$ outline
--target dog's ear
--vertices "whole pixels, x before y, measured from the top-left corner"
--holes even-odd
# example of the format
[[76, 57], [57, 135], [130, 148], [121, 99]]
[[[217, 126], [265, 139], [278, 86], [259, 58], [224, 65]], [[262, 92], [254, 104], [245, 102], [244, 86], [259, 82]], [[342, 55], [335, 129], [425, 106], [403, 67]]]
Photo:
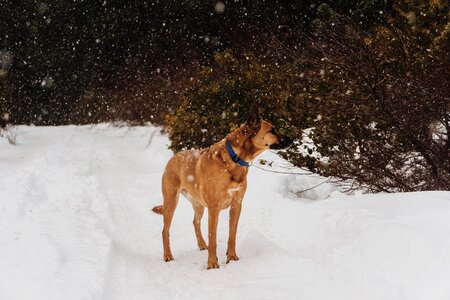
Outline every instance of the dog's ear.
[[246, 123], [256, 134], [259, 131], [260, 127], [259, 107], [258, 106], [256, 102], [253, 102], [249, 110], [249, 116]]

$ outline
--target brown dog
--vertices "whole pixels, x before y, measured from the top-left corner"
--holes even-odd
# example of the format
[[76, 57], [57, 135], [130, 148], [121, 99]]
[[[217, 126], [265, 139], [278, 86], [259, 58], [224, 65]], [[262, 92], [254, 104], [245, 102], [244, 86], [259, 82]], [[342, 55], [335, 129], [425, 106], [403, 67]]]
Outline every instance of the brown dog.
[[[216, 253], [216, 236], [219, 212], [223, 209], [230, 207], [229, 234], [227, 256], [227, 263], [231, 260], [239, 260], [235, 248], [236, 234], [241, 208], [241, 203], [245, 194], [247, 185], [248, 162], [252, 161], [261, 153], [269, 148], [280, 149], [291, 143], [289, 139], [275, 132], [272, 124], [266, 121], [253, 118], [222, 140], [205, 149], [182, 151], [170, 159], [166, 166], [162, 179], [163, 205], [154, 207], [153, 212], [163, 214], [164, 220], [164, 225], [162, 233], [164, 254], [164, 260], [168, 262], [174, 259], [171, 252], [169, 238], [169, 232], [174, 212], [178, 202], [178, 197], [180, 192], [190, 200], [194, 209], [194, 228], [200, 250], [208, 249], [208, 258], [207, 269], [219, 268], [218, 259]], [[205, 207], [208, 208], [208, 246], [202, 236], [200, 226]]]

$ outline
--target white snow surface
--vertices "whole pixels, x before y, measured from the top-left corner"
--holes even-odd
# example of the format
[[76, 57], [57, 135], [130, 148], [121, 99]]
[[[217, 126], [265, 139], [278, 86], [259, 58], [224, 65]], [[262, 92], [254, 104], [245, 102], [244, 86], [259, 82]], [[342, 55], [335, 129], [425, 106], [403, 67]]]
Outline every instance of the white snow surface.
[[[248, 177], [248, 188], [238, 229], [237, 250], [240, 260], [226, 264], [226, 248], [228, 233], [228, 210], [221, 213], [218, 231], [218, 255], [221, 266], [219, 270], [206, 270], [207, 252], [198, 250], [192, 223], [193, 211], [189, 202], [181, 197], [171, 230], [171, 243], [175, 261], [166, 264], [162, 259], [162, 217], [151, 212], [152, 207], [162, 203], [160, 180], [165, 164], [172, 155], [167, 148], [169, 141], [156, 127], [116, 127], [109, 124], [91, 126], [37, 127], [22, 126], [18, 127], [17, 146], [10, 145], [5, 138], [0, 138], [0, 300], [27, 299], [267, 299], [450, 299], [450, 192], [434, 192], [346, 196], [336, 191], [336, 187], [327, 183], [303, 194], [297, 192], [324, 181], [321, 177], [278, 174], [251, 168]], [[269, 151], [261, 157], [281, 165], [287, 163]], [[202, 223], [203, 236], [207, 237], [207, 218], [206, 213]]]

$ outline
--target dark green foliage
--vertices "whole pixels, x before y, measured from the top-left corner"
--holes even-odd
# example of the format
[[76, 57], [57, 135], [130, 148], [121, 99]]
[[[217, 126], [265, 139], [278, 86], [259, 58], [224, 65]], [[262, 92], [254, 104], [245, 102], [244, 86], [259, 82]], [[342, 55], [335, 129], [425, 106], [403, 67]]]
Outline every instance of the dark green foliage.
[[11, 91], [12, 89], [8, 81], [0, 75], [0, 128], [4, 128], [9, 122], [10, 115], [11, 97]]
[[[124, 118], [139, 122], [149, 121], [162, 122], [161, 114], [168, 111], [178, 101], [159, 97], [159, 91], [173, 88], [173, 78], [182, 72], [187, 79], [193, 75], [184, 68], [194, 63], [206, 65], [212, 62], [214, 53], [229, 48], [238, 53], [251, 50], [256, 53], [265, 51], [264, 42], [274, 35], [295, 45], [294, 33], [306, 30], [317, 17], [327, 18], [320, 8], [322, 3], [332, 11], [349, 14], [355, 17], [361, 17], [365, 26], [377, 22], [378, 18], [368, 17], [383, 6], [387, 10], [390, 4], [382, 1], [281, 1], [277, 0], [261, 1], [223, 1], [224, 7], [222, 11], [214, 9], [217, 2], [206, 2], [198, 0], [169, 1], [42, 1], [26, 0], [20, 1], [6, 0], [0, 2], [0, 51], [9, 51], [14, 59], [8, 69], [9, 75], [6, 79], [12, 88], [13, 104], [10, 108], [12, 123], [58, 124], [81, 123]], [[122, 104], [130, 103], [132, 114], [115, 113], [119, 111], [128, 111], [130, 107], [117, 108], [114, 100], [110, 99], [111, 94], [117, 94], [117, 90], [131, 91], [125, 97], [130, 99]], [[90, 112], [84, 105], [86, 98], [97, 100], [96, 111]], [[142, 84], [140, 90], [150, 95], [144, 98], [135, 94], [136, 84]], [[161, 75], [168, 79], [162, 84], [154, 84]], [[143, 104], [147, 113], [135, 108]], [[147, 90], [150, 85], [158, 90]], [[102, 116], [93, 120], [92, 115]], [[92, 99], [91, 94], [99, 95]], [[182, 90], [186, 87], [177, 85]]]
[[289, 97], [282, 67], [272, 64], [262, 64], [249, 54], [239, 59], [235, 57], [231, 51], [216, 53], [215, 64], [204, 69], [200, 80], [191, 88], [182, 94], [179, 107], [174, 113], [168, 116], [167, 124], [169, 135], [172, 142], [171, 147], [175, 152], [184, 149], [206, 147], [221, 139], [232, 130], [234, 130], [247, 120], [249, 113], [249, 108], [255, 103], [259, 108], [259, 113], [261, 117], [277, 125], [284, 133], [288, 134], [295, 129], [284, 120], [288, 117], [288, 101]]

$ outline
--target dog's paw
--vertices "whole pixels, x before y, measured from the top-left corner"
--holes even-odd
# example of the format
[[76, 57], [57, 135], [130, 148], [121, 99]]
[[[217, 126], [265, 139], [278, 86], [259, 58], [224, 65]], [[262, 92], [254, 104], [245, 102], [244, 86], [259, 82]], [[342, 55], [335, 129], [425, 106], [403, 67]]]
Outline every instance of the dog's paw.
[[227, 265], [231, 260], [235, 261], [239, 260], [239, 257], [235, 254], [227, 254], [227, 263], [226, 261]]
[[175, 259], [174, 258], [172, 255], [173, 254], [165, 254], [164, 256], [164, 260], [165, 262], [169, 262]]
[[213, 261], [208, 261], [207, 269], [209, 270], [210, 269], [219, 269], [219, 264], [217, 260]]
[[200, 250], [201, 251], [209, 249], [208, 248], [207, 244], [205, 243], [200, 243], [202, 244], [198, 244], [198, 246]]

